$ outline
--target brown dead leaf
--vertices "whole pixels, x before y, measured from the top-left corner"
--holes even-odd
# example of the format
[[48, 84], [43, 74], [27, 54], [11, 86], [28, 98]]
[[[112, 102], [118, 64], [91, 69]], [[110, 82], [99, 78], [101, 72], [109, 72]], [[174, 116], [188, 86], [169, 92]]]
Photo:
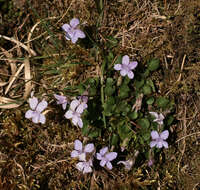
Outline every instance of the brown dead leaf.
[[16, 108], [20, 106], [21, 104], [12, 99], [4, 97], [1, 97], [0, 95], [0, 108], [9, 109]]

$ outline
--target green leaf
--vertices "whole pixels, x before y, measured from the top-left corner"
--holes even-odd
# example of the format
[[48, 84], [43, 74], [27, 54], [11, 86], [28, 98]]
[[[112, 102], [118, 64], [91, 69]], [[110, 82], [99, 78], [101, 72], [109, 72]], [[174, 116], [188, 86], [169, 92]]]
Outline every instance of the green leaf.
[[151, 86], [152, 89], [154, 93], [155, 91], [155, 87], [153, 81], [150, 79], [149, 78], [146, 82], [147, 85]]
[[158, 69], [159, 67], [159, 59], [155, 59], [155, 58], [151, 60], [148, 64], [148, 68], [150, 71], [154, 71]]
[[149, 132], [145, 133], [144, 132], [143, 136], [142, 136], [145, 141], [149, 141], [151, 136]]
[[107, 57], [108, 59], [109, 64], [111, 64], [114, 58], [114, 56], [112, 52], [110, 51]]
[[104, 107], [104, 115], [107, 116], [112, 116], [112, 111], [113, 111], [112, 107], [111, 107], [106, 104]]
[[131, 137], [128, 137], [124, 139], [122, 143], [120, 143], [120, 146], [124, 148], [126, 148], [128, 145], [130, 141]]
[[115, 86], [106, 86], [105, 89], [105, 93], [107, 96], [111, 96], [115, 91]]
[[129, 93], [126, 91], [120, 91], [119, 96], [121, 98], [125, 98], [129, 97]]
[[90, 86], [89, 91], [90, 96], [95, 96], [97, 91], [96, 87], [94, 86]]
[[115, 61], [114, 64], [121, 64], [122, 60], [122, 56], [120, 54]]
[[131, 107], [128, 105], [126, 104], [128, 103], [120, 102], [116, 107], [116, 112], [119, 113], [123, 112], [126, 113], [130, 111]]
[[115, 101], [114, 97], [109, 97], [105, 103], [103, 107], [104, 107], [104, 114], [107, 116], [111, 116], [113, 114], [113, 110], [114, 110], [116, 106], [115, 105]]
[[126, 106], [127, 107], [123, 108], [122, 115], [125, 116], [126, 116], [129, 111], [130, 113], [131, 107], [131, 106], [126, 104]]
[[119, 141], [119, 136], [117, 134], [113, 134], [111, 141], [111, 145], [117, 146], [117, 145]]
[[139, 82], [139, 80], [135, 80], [134, 82], [134, 86], [138, 89], [142, 87], [144, 84], [144, 79], [140, 80]]
[[125, 98], [129, 97], [129, 94], [130, 88], [128, 87], [129, 86], [124, 84], [120, 87], [119, 92], [119, 97], [121, 98]]
[[87, 121], [84, 121], [84, 125], [82, 129], [81, 129], [83, 136], [87, 136], [90, 130], [89, 126]]
[[152, 105], [154, 102], [154, 97], [149, 97], [151, 98], [148, 98], [146, 102], [148, 105]]
[[143, 91], [144, 95], [148, 95], [151, 94], [152, 91], [151, 86], [150, 86], [146, 84], [143, 86]]
[[139, 140], [141, 145], [144, 145], [144, 141], [143, 138], [140, 137]]
[[111, 96], [115, 91], [116, 88], [115, 87], [113, 84], [114, 84], [114, 82], [112, 78], [107, 78], [106, 82], [105, 93], [107, 96]]
[[128, 77], [125, 77], [123, 83], [123, 85], [128, 85], [128, 83], [132, 80]]
[[106, 85], [111, 86], [113, 85], [113, 79], [111, 78], [107, 78], [106, 81]]
[[115, 103], [115, 98], [111, 96], [111, 97], [108, 98], [106, 102], [109, 106], [113, 106]]
[[142, 72], [142, 77], [145, 78], [147, 78], [149, 76], [150, 72], [151, 71], [147, 68], [143, 74]]
[[109, 85], [107, 86], [112, 86], [114, 82], [115, 81], [111, 78], [107, 78], [106, 82], [106, 86]]
[[132, 132], [130, 128], [126, 125], [121, 125], [123, 126], [118, 126], [118, 133], [121, 139], [123, 140], [127, 138], [130, 138], [132, 136]]
[[138, 118], [142, 118], [144, 114], [142, 112], [138, 112]]
[[166, 119], [166, 123], [168, 127], [169, 126], [173, 123], [174, 119], [175, 118], [171, 115]]
[[111, 36], [110, 35], [107, 39], [108, 43], [107, 43], [109, 48], [112, 48], [118, 45], [118, 40]]
[[137, 121], [137, 123], [138, 125], [142, 127], [140, 128], [147, 129], [150, 127], [150, 123], [148, 119], [144, 118], [140, 119]]
[[169, 104], [169, 100], [167, 98], [163, 97], [159, 97], [158, 99], [157, 97], [156, 104], [159, 108], [167, 108], [168, 104]]
[[91, 63], [87, 62], [71, 62], [70, 65], [77, 65], [82, 64], [87, 65], [91, 65]]
[[88, 78], [87, 82], [85, 83], [88, 84], [97, 86], [99, 83], [99, 78], [97, 77], [95, 78]]
[[137, 119], [138, 117], [138, 113], [139, 112], [135, 111], [131, 113], [129, 113], [128, 117], [133, 120]]
[[100, 136], [100, 129], [94, 129], [90, 131], [88, 137], [93, 138], [98, 138], [96, 137]]
[[79, 91], [79, 94], [83, 94], [85, 92], [85, 88], [83, 84], [79, 84], [77, 87]]

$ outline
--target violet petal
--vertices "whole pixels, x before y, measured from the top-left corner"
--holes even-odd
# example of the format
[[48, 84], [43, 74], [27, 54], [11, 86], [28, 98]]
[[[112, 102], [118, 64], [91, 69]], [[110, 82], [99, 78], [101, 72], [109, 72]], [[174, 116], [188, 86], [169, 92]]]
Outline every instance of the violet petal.
[[160, 139], [161, 137], [164, 141], [165, 140], [168, 138], [169, 134], [168, 130], [163, 131], [160, 135]]
[[78, 26], [80, 22], [79, 23], [79, 19], [75, 18], [73, 18], [70, 22], [71, 27], [75, 28], [76, 27]]
[[82, 142], [79, 140], [75, 140], [74, 145], [74, 149], [78, 151], [82, 151], [83, 145], [82, 147]]
[[114, 160], [117, 156], [117, 153], [115, 152], [109, 152], [111, 153], [107, 153], [105, 156], [106, 159], [110, 161]]
[[122, 64], [127, 65], [129, 64], [129, 57], [130, 56], [126, 55], [122, 57]]

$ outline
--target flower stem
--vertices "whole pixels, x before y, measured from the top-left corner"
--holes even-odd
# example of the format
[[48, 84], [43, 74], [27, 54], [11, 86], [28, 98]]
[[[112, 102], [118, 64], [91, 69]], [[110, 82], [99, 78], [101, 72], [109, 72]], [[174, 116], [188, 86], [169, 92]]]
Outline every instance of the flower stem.
[[[103, 108], [104, 108], [104, 102], [105, 104], [104, 99], [105, 101], [104, 96], [104, 77], [103, 79], [104, 72], [105, 62], [106, 64], [105, 60], [104, 60], [101, 66], [101, 77], [100, 75], [101, 79], [100, 77], [101, 81], [100, 79], [101, 83], [101, 100]], [[105, 115], [103, 110], [102, 115], [103, 113], [103, 118], [104, 128], [106, 128], [106, 120]]]

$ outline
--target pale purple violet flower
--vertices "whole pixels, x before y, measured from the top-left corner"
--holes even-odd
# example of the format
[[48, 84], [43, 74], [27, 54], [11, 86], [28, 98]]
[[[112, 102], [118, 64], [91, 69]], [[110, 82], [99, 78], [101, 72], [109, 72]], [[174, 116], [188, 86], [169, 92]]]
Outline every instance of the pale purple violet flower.
[[152, 120], [160, 125], [164, 125], [163, 124], [164, 117], [162, 113], [160, 114], [159, 114], [155, 112], [149, 112], [151, 115], [155, 117], [155, 118], [156, 119]]
[[25, 118], [29, 119], [32, 118], [32, 121], [35, 123], [40, 123], [44, 124], [46, 120], [45, 116], [41, 113], [47, 106], [49, 104], [44, 100], [43, 100], [39, 103], [37, 98], [36, 97], [32, 97], [30, 98], [29, 99], [29, 104], [31, 109], [26, 112], [25, 114]]
[[115, 70], [120, 71], [121, 76], [126, 76], [127, 74], [129, 78], [132, 79], [134, 78], [134, 73], [131, 71], [133, 70], [137, 67], [138, 63], [137, 61], [131, 61], [130, 63], [129, 57], [130, 56], [126, 55], [122, 57], [122, 64], [116, 64], [114, 67]]
[[81, 129], [83, 127], [83, 123], [81, 117], [81, 115], [84, 109], [82, 108], [85, 106], [80, 105], [80, 101], [76, 99], [72, 101], [70, 105], [70, 109], [66, 112], [64, 116], [68, 119], [72, 119], [72, 123], [76, 126], [78, 125]]
[[168, 130], [166, 130], [161, 133], [159, 135], [157, 131], [152, 131], [151, 133], [152, 141], [150, 142], [150, 146], [152, 149], [155, 145], [157, 148], [162, 148], [164, 146], [166, 148], [168, 148], [168, 144], [165, 140], [168, 138], [169, 134]]
[[100, 164], [103, 168], [106, 164], [106, 166], [110, 171], [112, 168], [112, 166], [111, 161], [115, 159], [117, 157], [117, 153], [115, 152], [108, 152], [108, 147], [105, 147], [101, 149], [99, 153], [96, 154], [96, 158], [99, 160], [101, 160], [100, 163]]
[[132, 168], [133, 164], [133, 160], [131, 159], [130, 159], [126, 161], [121, 161], [117, 162], [117, 164], [121, 164], [120, 163], [124, 165], [126, 170], [130, 170]]
[[91, 173], [92, 172], [92, 168], [93, 164], [91, 158], [90, 160], [86, 162], [87, 161], [80, 162], [76, 164], [76, 167], [78, 170], [83, 172], [83, 174], [87, 173]]
[[79, 101], [80, 103], [77, 108], [76, 111], [80, 113], [84, 113], [83, 112], [88, 106], [87, 105], [88, 97], [86, 96], [79, 96], [78, 99], [79, 97]]
[[62, 104], [63, 111], [64, 109], [65, 111], [67, 104], [67, 98], [65, 96], [54, 94], [54, 96], [57, 100], [57, 104]]
[[149, 168], [150, 167], [154, 164], [154, 160], [153, 159], [149, 159], [148, 164]]
[[62, 27], [62, 28], [65, 32], [65, 37], [67, 40], [71, 40], [73, 42], [71, 43], [76, 43], [79, 37], [80, 38], [85, 38], [85, 36], [84, 32], [79, 29], [78, 27], [79, 23], [79, 19], [75, 18], [73, 18], [70, 22], [70, 24], [64, 24]]
[[92, 153], [94, 150], [94, 144], [92, 143], [88, 144], [83, 147], [82, 142], [79, 140], [75, 140], [74, 145], [74, 149], [76, 149], [71, 152], [71, 157], [74, 158], [78, 157], [80, 161], [86, 161], [86, 153]]
[[78, 96], [78, 99], [82, 102], [86, 103], [87, 105], [88, 100], [88, 96], [84, 95], [80, 95], [82, 96]]

